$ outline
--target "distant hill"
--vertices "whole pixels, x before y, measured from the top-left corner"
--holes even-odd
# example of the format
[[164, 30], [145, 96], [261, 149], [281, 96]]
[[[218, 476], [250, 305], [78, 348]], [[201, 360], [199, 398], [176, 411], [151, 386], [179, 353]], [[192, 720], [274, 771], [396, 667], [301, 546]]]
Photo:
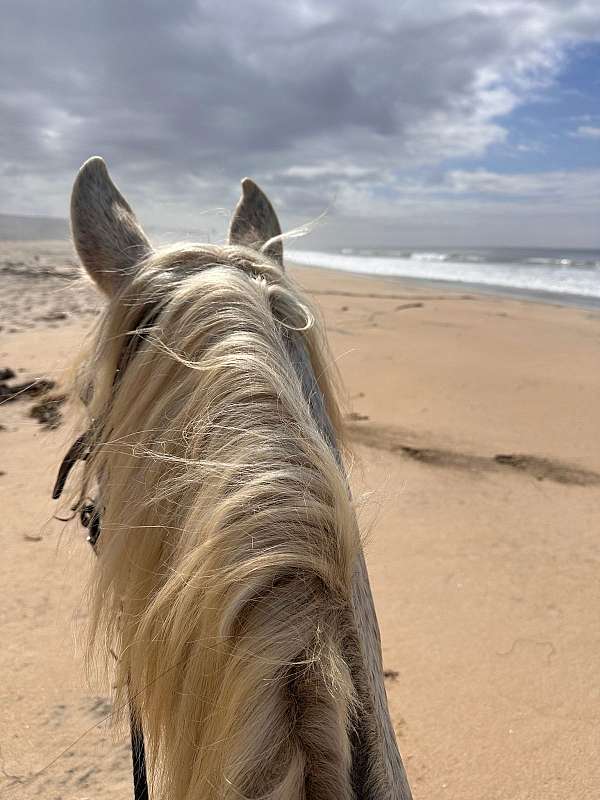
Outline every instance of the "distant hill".
[[26, 216], [6, 214], [0, 214], [0, 240], [34, 241], [39, 240], [64, 240], [70, 238], [69, 225], [66, 219], [48, 217]]

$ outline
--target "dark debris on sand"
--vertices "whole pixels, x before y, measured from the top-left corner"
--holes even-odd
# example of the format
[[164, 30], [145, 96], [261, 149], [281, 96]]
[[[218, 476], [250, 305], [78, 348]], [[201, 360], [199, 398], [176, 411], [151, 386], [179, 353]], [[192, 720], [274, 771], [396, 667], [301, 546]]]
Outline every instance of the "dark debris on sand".
[[39, 397], [55, 387], [55, 382], [51, 380], [43, 378], [36, 379], [17, 384], [10, 385], [6, 382], [16, 374], [9, 368], [1, 371], [4, 373], [13, 373], [9, 378], [0, 378], [0, 401], [7, 402], [22, 399]]
[[574, 486], [600, 486], [600, 473], [556, 459], [521, 453], [497, 454], [493, 456], [461, 452], [449, 448], [420, 446], [412, 432], [402, 428], [357, 420], [356, 416], [347, 418], [347, 428], [354, 441], [365, 446], [397, 454], [429, 466], [460, 469], [477, 474], [482, 474], [504, 470], [511, 470], [522, 473], [539, 481], [549, 480], [558, 483]]
[[62, 421], [62, 417], [60, 409], [66, 400], [66, 396], [62, 394], [48, 394], [55, 387], [55, 383], [52, 379], [42, 378], [16, 383], [8, 383], [16, 376], [16, 372], [10, 367], [0, 369], [0, 403], [34, 399], [38, 401], [31, 408], [29, 413], [31, 417], [35, 419], [47, 430], [53, 430], [59, 427]]
[[61, 407], [67, 399], [66, 395], [49, 395], [31, 407], [30, 416], [37, 420], [46, 430], [55, 430], [61, 425], [62, 421]]

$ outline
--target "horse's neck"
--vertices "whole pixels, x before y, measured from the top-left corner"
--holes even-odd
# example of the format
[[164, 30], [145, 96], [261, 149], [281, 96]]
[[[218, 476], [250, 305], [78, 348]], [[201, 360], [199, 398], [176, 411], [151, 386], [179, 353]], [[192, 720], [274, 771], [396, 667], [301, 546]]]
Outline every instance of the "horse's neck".
[[[355, 788], [361, 800], [410, 800], [411, 793], [396, 742], [387, 704], [382, 663], [380, 635], [364, 556], [361, 549], [355, 570], [352, 591], [354, 640], [350, 637], [346, 655], [360, 703], [361, 710], [353, 742], [353, 763]], [[303, 391], [314, 419], [343, 469], [333, 429], [326, 410], [323, 397], [316, 382], [308, 353], [300, 335], [290, 331], [286, 338], [288, 353], [302, 384]]]

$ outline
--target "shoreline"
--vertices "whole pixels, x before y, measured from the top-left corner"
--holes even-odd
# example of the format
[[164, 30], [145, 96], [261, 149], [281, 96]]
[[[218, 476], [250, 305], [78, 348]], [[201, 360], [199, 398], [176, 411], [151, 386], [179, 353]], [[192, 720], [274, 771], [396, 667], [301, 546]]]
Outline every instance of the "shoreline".
[[381, 281], [410, 289], [424, 288], [449, 292], [458, 295], [467, 293], [472, 294], [477, 294], [487, 297], [496, 297], [559, 307], [569, 307], [600, 312], [600, 297], [529, 289], [523, 289], [490, 284], [483, 284], [427, 278], [417, 278], [398, 275], [386, 275], [348, 270], [313, 264], [304, 264], [292, 259], [285, 264], [296, 269], [338, 274], [352, 278]]

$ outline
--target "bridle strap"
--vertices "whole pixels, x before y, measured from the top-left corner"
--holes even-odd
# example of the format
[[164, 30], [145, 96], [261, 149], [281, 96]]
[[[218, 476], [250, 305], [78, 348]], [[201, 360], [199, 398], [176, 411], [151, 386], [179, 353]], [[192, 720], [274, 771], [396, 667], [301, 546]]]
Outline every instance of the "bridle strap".
[[92, 429], [90, 428], [75, 440], [65, 455], [60, 465], [52, 492], [52, 498], [57, 499], [61, 496], [67, 479], [74, 465], [80, 460], [84, 460], [89, 456], [90, 450], [90, 444]]

